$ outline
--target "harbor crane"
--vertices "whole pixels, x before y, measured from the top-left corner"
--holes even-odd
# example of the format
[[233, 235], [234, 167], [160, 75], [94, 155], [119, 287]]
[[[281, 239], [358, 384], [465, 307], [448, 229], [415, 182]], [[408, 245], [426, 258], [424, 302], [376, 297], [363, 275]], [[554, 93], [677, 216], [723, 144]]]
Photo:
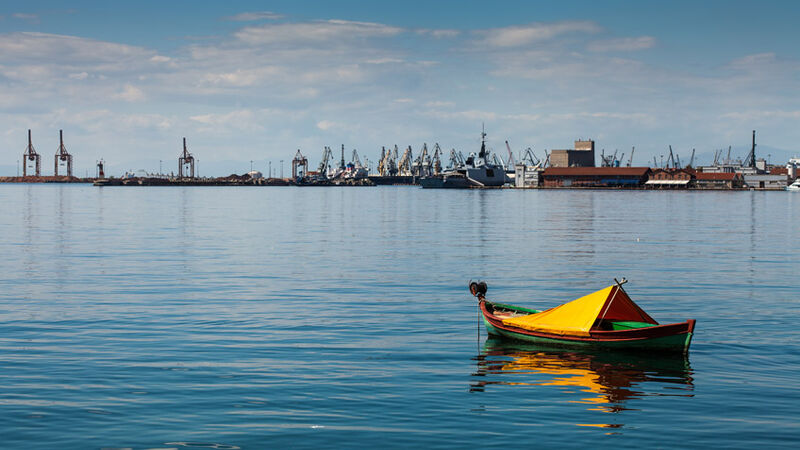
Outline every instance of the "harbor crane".
[[428, 154], [427, 144], [424, 142], [421, 152], [415, 160], [412, 166], [412, 175], [419, 177], [429, 176], [431, 163], [430, 158]]
[[422, 176], [430, 176], [432, 173], [432, 160], [431, 156], [428, 152], [427, 146], [428, 145], [424, 144], [424, 156], [422, 159], [422, 170], [421, 172]]
[[460, 151], [456, 151], [453, 147], [450, 152], [449, 161], [449, 167], [454, 169], [463, 166], [465, 163], [463, 155]]
[[386, 165], [386, 170], [389, 176], [396, 176], [398, 172], [397, 162], [398, 156], [398, 148], [395, 144], [393, 151], [387, 152], [388, 161]]
[[58, 177], [58, 169], [61, 161], [66, 164], [67, 177], [72, 177], [72, 164], [73, 158], [71, 154], [66, 150], [63, 140], [63, 130], [59, 130], [60, 144], [58, 149], [55, 155], [54, 162], [54, 175]]
[[301, 152], [299, 148], [296, 154], [292, 161], [292, 179], [296, 180], [300, 179], [305, 178], [308, 171], [308, 160]]
[[351, 163], [357, 168], [363, 168], [364, 166], [361, 161], [358, 154], [356, 149], [353, 149], [353, 151], [351, 159]]
[[507, 139], [505, 142], [507, 149], [508, 153], [508, 157], [507, 164], [511, 167], [513, 168], [516, 164], [513, 154], [508, 141]]
[[615, 150], [614, 155], [604, 155], [604, 148], [601, 152], [601, 166], [606, 167], [618, 167], [619, 163], [617, 158], [617, 154], [618, 150]]
[[755, 136], [756, 132], [753, 129], [752, 136], [752, 144], [751, 149], [744, 161], [743, 166], [747, 167], [756, 168], [756, 159], [755, 153], [756, 145]]
[[332, 151], [330, 147], [325, 146], [323, 151], [323, 155], [320, 163], [318, 167], [318, 176], [323, 178], [327, 178], [327, 174], [331, 166], [330, 163], [333, 159]]
[[[183, 137], [183, 151], [182, 155], [178, 159], [178, 177], [181, 178], [187, 177], [188, 178], [195, 178], [195, 160], [194, 156], [190, 153], [188, 151], [186, 143], [186, 139], [187, 138]], [[188, 168], [188, 172], [184, 171]]]
[[399, 175], [404, 176], [411, 176], [412, 172], [411, 168], [412, 158], [413, 155], [411, 146], [408, 146], [400, 158], [398, 164], [398, 171]]
[[673, 151], [671, 145], [669, 145], [669, 154], [666, 167], [669, 168], [670, 166], [670, 162], [672, 163], [672, 167], [675, 168], [675, 159], [673, 153]]
[[693, 166], [695, 155], [695, 148], [693, 148], [689, 163], [687, 167], [691, 168], [695, 167]]
[[541, 160], [537, 157], [535, 155], [532, 149], [529, 147], [523, 152], [523, 156], [521, 162], [526, 165], [531, 166], [535, 166], [540, 164]]
[[23, 155], [23, 177], [27, 176], [27, 169], [29, 164], [29, 160], [33, 162], [33, 167], [35, 170], [35, 176], [37, 177], [41, 176], [41, 155], [38, 154], [32, 144], [31, 134], [31, 130], [29, 128], [28, 133], [28, 144], [25, 151]]
[[505, 172], [506, 169], [506, 163], [501, 156], [497, 155], [497, 153], [492, 153], [492, 161], [496, 166], [500, 166]]
[[386, 166], [387, 154], [386, 150], [384, 146], [382, 146], [380, 160], [379, 158], [378, 167], [378, 171], [379, 175], [384, 176], [385, 176], [386, 169], [385, 166]]
[[634, 147], [633, 145], [631, 153], [629, 157], [629, 159], [627, 163], [627, 167], [632, 167], [632, 161], [635, 149], [635, 145]]
[[432, 165], [433, 175], [439, 175], [442, 171], [442, 167], [441, 158], [442, 152], [440, 147], [438, 143], [435, 143], [434, 147], [434, 151], [432, 159]]
[[386, 150], [385, 147], [382, 147], [381, 159], [378, 165], [378, 172], [380, 176], [396, 176], [398, 171], [396, 162], [397, 158], [397, 145], [394, 146], [394, 151], [390, 150]]

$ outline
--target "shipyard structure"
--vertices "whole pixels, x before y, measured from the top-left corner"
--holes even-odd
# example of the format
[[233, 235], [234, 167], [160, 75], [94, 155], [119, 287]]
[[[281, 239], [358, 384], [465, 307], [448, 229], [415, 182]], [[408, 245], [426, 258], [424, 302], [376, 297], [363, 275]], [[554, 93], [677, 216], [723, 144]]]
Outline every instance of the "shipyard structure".
[[42, 159], [43, 155], [37, 151], [33, 144], [32, 131], [29, 129], [27, 133], [27, 144], [21, 158], [22, 173], [19, 173], [19, 164], [17, 176], [13, 177], [0, 177], [0, 181], [7, 182], [26, 182], [59, 183], [82, 182], [87, 181], [78, 178], [73, 175], [73, 155], [67, 151], [64, 141], [63, 130], [59, 130], [59, 144], [54, 156], [53, 175], [47, 175], [42, 172]]
[[32, 134], [28, 129], [27, 145], [23, 154], [22, 174], [15, 177], [0, 177], [0, 182], [92, 182], [100, 186], [123, 185], [254, 185], [341, 186], [419, 185], [425, 188], [524, 188], [552, 189], [577, 188], [633, 189], [719, 189], [800, 190], [797, 180], [800, 158], [793, 158], [784, 166], [769, 165], [764, 159], [757, 157], [756, 134], [753, 130], [749, 153], [743, 158], [731, 158], [731, 149], [715, 151], [712, 165], [695, 166], [695, 149], [685, 161], [668, 146], [669, 151], [658, 160], [654, 157], [651, 165], [633, 166], [635, 147], [628, 153], [597, 151], [594, 139], [577, 139], [572, 148], [545, 150], [541, 157], [530, 147], [515, 154], [507, 140], [504, 154], [492, 151], [486, 144], [486, 133], [482, 130], [480, 147], [466, 153], [453, 149], [446, 151], [437, 143], [430, 147], [424, 142], [416, 153], [409, 144], [402, 152], [397, 145], [382, 148], [374, 170], [369, 160], [360, 156], [357, 150], [346, 151], [344, 144], [337, 151], [325, 146], [319, 163], [315, 168], [298, 148], [291, 160], [291, 176], [284, 178], [282, 159], [278, 177], [270, 162], [267, 176], [253, 168], [253, 160], [249, 172], [221, 177], [200, 177], [197, 157], [190, 151], [185, 136], [177, 158], [177, 172], [163, 173], [159, 162], [159, 172], [130, 171], [119, 177], [106, 177], [104, 160], [97, 161], [95, 178], [80, 178], [73, 177], [73, 157], [64, 144], [63, 132], [59, 129], [59, 143], [54, 157], [53, 176], [42, 174], [41, 155], [33, 145]]
[[575, 140], [575, 148], [566, 150], [552, 150], [549, 155], [548, 164], [531, 166], [520, 164], [515, 165], [515, 188], [625, 188], [648, 189], [741, 189], [784, 190], [797, 180], [800, 159], [794, 157], [784, 166], [769, 166], [764, 159], [756, 157], [756, 136], [753, 130], [750, 152], [744, 159], [731, 159], [729, 146], [726, 158], [722, 158], [723, 150], [716, 151], [713, 165], [694, 167], [694, 149], [687, 164], [683, 165], [670, 146], [666, 160], [659, 161], [654, 158], [653, 166], [633, 167], [632, 160], [635, 149], [633, 147], [626, 163], [623, 155], [600, 153], [600, 167], [595, 167], [594, 141]]

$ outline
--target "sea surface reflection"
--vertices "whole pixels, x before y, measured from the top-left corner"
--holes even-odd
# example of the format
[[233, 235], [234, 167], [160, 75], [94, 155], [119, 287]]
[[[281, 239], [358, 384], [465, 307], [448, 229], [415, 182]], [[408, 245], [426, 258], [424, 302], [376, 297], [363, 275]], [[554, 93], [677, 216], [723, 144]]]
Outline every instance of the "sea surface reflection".
[[[481, 352], [476, 358], [476, 369], [470, 392], [482, 392], [502, 386], [525, 387], [536, 387], [549, 390], [540, 396], [550, 398], [554, 402], [578, 404], [588, 411], [599, 411], [616, 414], [604, 424], [589, 424], [579, 423], [575, 425], [618, 428], [624, 425], [618, 413], [629, 410], [638, 410], [632, 400], [658, 396], [692, 397], [694, 387], [691, 367], [687, 355], [677, 354], [646, 354], [642, 353], [564, 350], [502, 340], [490, 337], [485, 342]], [[537, 394], [525, 392], [529, 396]]]
[[[629, 192], [578, 190], [425, 190], [414, 187], [338, 188], [254, 188], [202, 187], [100, 188], [79, 184], [5, 184], [0, 184], [0, 308], [0, 448], [49, 449], [120, 448], [497, 448], [524, 447], [795, 448], [799, 437], [797, 375], [800, 371], [800, 289], [796, 280], [800, 258], [800, 196], [774, 192]], [[595, 353], [487, 341], [476, 303], [465, 287], [469, 279], [487, 280], [493, 300], [539, 309], [548, 308], [594, 291], [619, 276], [628, 278], [632, 298], [660, 323], [698, 320], [689, 358]]]

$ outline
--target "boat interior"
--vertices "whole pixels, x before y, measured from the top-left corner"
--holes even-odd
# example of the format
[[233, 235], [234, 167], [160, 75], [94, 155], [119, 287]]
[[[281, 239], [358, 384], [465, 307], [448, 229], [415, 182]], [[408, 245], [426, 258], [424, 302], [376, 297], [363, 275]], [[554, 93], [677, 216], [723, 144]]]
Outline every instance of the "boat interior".
[[[651, 327], [655, 325], [646, 322], [630, 321], [608, 320], [597, 318], [591, 329], [603, 331], [615, 331]], [[541, 312], [540, 310], [524, 309], [511, 307], [508, 305], [497, 304], [486, 302], [487, 308], [495, 317], [501, 320], [517, 317], [520, 317]]]

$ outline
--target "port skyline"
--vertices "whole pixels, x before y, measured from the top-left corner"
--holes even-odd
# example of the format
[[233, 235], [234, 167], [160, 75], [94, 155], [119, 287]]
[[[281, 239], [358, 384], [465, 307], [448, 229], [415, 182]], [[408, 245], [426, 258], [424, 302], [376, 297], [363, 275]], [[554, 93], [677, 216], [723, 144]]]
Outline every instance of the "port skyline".
[[[683, 3], [650, 11], [630, 1], [599, 6], [584, 1], [542, 8], [516, 1], [488, 11], [476, 3], [415, 4], [405, 12], [393, 6], [346, 2], [335, 5], [237, 2], [186, 9], [178, 3], [152, 14], [155, 3], [102, 9], [100, 2], [82, 2], [70, 11], [58, 10], [53, 2], [33, 1], [23, 11], [10, 4], [0, 8], [4, 29], [0, 36], [3, 50], [4, 104], [0, 110], [0, 175], [15, 175], [27, 128], [33, 129], [40, 153], [51, 158], [57, 147], [57, 129], [64, 129], [76, 158], [75, 173], [92, 172], [96, 159], [105, 158], [112, 173], [140, 169], [154, 171], [157, 161], [171, 159], [180, 136], [188, 136], [206, 174], [218, 176], [247, 169], [250, 160], [275, 166], [298, 148], [311, 158], [326, 146], [347, 145], [373, 160], [382, 146], [440, 145], [467, 153], [478, 147], [477, 126], [485, 121], [491, 147], [502, 153], [506, 138], [516, 150], [566, 148], [573, 139], [592, 138], [608, 152], [636, 147], [642, 162], [664, 153], [669, 144], [684, 156], [696, 147], [699, 161], [732, 144], [738, 156], [747, 150], [747, 130], [759, 129], [763, 154], [778, 163], [796, 154], [797, 63], [796, 31], [789, 18], [795, 5], [769, 1], [754, 9], [736, 2]], [[131, 25], [144, 15], [152, 16], [148, 33]]]

